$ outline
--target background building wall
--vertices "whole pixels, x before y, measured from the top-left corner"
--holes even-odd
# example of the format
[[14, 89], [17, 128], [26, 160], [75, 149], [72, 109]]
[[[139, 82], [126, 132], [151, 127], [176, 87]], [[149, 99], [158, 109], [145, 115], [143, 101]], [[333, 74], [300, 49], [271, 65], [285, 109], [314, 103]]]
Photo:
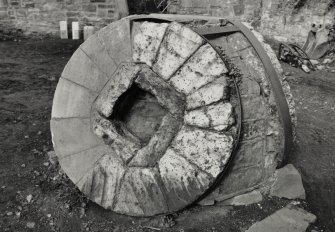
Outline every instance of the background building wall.
[[312, 23], [324, 25], [328, 23], [334, 26], [335, 18], [335, 0], [192, 0], [170, 0], [168, 12], [182, 14], [199, 14], [217, 16], [227, 18], [235, 18], [240, 20], [249, 22], [255, 27], [264, 35], [272, 37], [282, 41], [291, 42], [303, 43], [306, 39]]
[[59, 32], [59, 21], [67, 20], [71, 26], [71, 21], [79, 21], [80, 25], [92, 25], [98, 28], [100, 28], [128, 14], [128, 10], [126, 4], [126, 0], [0, 0], [0, 33], [14, 33], [22, 31], [25, 34], [30, 34], [34, 33], [41, 34], [48, 34], [57, 35]]
[[[161, 8], [168, 2], [168, 7], [166, 13], [185, 14], [196, 14], [217, 16], [225, 18], [236, 18], [240, 20], [249, 22], [259, 30], [264, 35], [269, 36], [282, 41], [303, 43], [306, 37], [312, 23], [321, 24], [329, 23], [334, 25], [335, 17], [335, 0], [166, 0], [165, 4], [161, 4]], [[25, 34], [46, 34], [59, 35], [59, 21], [64, 20], [68, 20], [69, 24], [73, 21], [79, 21], [80, 25], [93, 25], [98, 29], [115, 20], [117, 20], [128, 13], [124, 6], [128, 4], [126, 0], [0, 0], [0, 38], [2, 33], [21, 32]], [[157, 2], [162, 2], [159, 0], [128, 0], [130, 7], [131, 13], [146, 13], [151, 12]], [[148, 11], [147, 7], [140, 7], [149, 4], [153, 5]]]

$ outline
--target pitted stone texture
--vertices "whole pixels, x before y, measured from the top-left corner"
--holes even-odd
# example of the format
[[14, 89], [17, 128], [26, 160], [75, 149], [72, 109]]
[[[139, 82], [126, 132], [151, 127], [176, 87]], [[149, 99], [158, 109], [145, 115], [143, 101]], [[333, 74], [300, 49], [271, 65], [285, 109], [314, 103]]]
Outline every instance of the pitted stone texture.
[[226, 72], [227, 74], [227, 69], [224, 63], [215, 50], [209, 44], [205, 44], [187, 61], [183, 67], [181, 67], [171, 79], [171, 83], [175, 86], [177, 90], [186, 94], [187, 95], [195, 91], [201, 87], [213, 81], [217, 78], [224, 76]]
[[220, 102], [220, 103], [215, 104], [205, 107], [187, 112], [184, 118], [186, 124], [203, 128], [208, 128], [213, 129], [217, 131], [227, 130], [234, 122], [233, 111], [233, 106], [229, 103], [224, 103]]
[[187, 59], [204, 43], [203, 39], [197, 34], [190, 29], [181, 25], [177, 23], [171, 23], [167, 30], [166, 34], [164, 37], [161, 45], [156, 59], [153, 65], [153, 70], [166, 80], [170, 79], [171, 75], [180, 68]]
[[[119, 213], [137, 216], [149, 216], [158, 214], [175, 212], [194, 202], [209, 188], [224, 169], [232, 152], [237, 129], [234, 121], [236, 104], [230, 104], [232, 88], [225, 64], [213, 48], [192, 30], [177, 23], [134, 22], [131, 27], [127, 18], [108, 26], [82, 44], [67, 66], [56, 91], [51, 124], [55, 149], [64, 170], [75, 184], [93, 201], [105, 208]], [[141, 132], [140, 125], [136, 126], [136, 133], [128, 127], [129, 120], [133, 123], [139, 122], [130, 113], [143, 113], [160, 109], [160, 119], [155, 121], [145, 120], [153, 124], [145, 140], [137, 134]], [[147, 108], [138, 103], [137, 107], [145, 107], [144, 111], [133, 110], [134, 99], [149, 95], [153, 105]], [[199, 110], [203, 110], [207, 123], [199, 124]], [[145, 119], [146, 115], [140, 115]]]
[[168, 25], [167, 23], [158, 24], [158, 23], [145, 22], [143, 23], [134, 23], [133, 28], [133, 61], [144, 62], [151, 67], [156, 57], [157, 52], [159, 48]]
[[204, 130], [193, 128], [187, 127], [183, 127], [179, 132], [176, 137], [173, 141], [172, 146], [177, 154], [185, 158], [192, 163], [196, 165], [203, 171], [215, 177], [221, 172], [229, 157], [232, 149], [233, 143], [233, 138], [224, 134], [216, 133]]
[[228, 89], [227, 84], [227, 80], [224, 78], [218, 78], [212, 82], [207, 85], [203, 86], [193, 93], [187, 96], [187, 108], [188, 110], [196, 108], [213, 103], [226, 98], [228, 96], [227, 89]]

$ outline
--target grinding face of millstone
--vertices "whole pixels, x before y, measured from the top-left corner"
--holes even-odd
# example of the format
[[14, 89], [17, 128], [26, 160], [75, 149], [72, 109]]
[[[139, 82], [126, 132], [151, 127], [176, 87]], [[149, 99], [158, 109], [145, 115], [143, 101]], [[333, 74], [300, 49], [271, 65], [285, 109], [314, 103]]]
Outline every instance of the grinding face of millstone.
[[[177, 23], [134, 22], [131, 28], [126, 18], [108, 26], [86, 41], [75, 53], [65, 68], [55, 94], [52, 114], [51, 127], [54, 146], [62, 167], [65, 172], [84, 194], [101, 206], [119, 213], [136, 216], [148, 216], [178, 211], [197, 200], [214, 182], [224, 169], [232, 152], [236, 130], [234, 106], [230, 101], [230, 82], [225, 64], [217, 53], [205, 40], [190, 29]], [[136, 120], [136, 113], [148, 111], [128, 110], [138, 101], [144, 101], [149, 106], [153, 101], [162, 108], [161, 119], [147, 141], [143, 141], [133, 130], [132, 125], [137, 122], [136, 128], [151, 121], [139, 121], [146, 115], [141, 115]], [[134, 93], [145, 93], [151, 101], [145, 101], [143, 96]], [[128, 124], [124, 118], [135, 120]], [[132, 117], [127, 117], [130, 112]]]

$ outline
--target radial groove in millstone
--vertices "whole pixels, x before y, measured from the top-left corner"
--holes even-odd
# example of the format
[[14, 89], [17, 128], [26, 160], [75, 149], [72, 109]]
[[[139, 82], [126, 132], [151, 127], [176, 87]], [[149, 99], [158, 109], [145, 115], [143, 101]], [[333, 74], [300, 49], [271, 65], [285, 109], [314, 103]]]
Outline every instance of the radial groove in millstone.
[[217, 78], [219, 78], [227, 73], [227, 69], [224, 63], [220, 57], [214, 49], [208, 43], [200, 47], [193, 55], [171, 78], [170, 81], [175, 88], [187, 95], [197, 90], [201, 87], [213, 81]]
[[164, 35], [169, 24], [165, 23], [159, 24], [150, 22], [138, 23], [134, 22], [132, 31], [133, 35], [133, 61], [143, 62], [150, 66], [151, 66], [154, 61], [156, 57], [157, 52], [161, 44]]
[[91, 106], [98, 94], [70, 81], [66, 80], [67, 79], [60, 78], [55, 95], [53, 103], [52, 114], [52, 118], [69, 118], [73, 117], [90, 118]]
[[[197, 200], [214, 182], [218, 175], [223, 171], [232, 152], [236, 128], [230, 131], [230, 127], [236, 127], [234, 109], [236, 105], [230, 103], [231, 95], [231, 88], [226, 66], [216, 51], [200, 36], [188, 28], [176, 23], [132, 22], [131, 28], [128, 19], [122, 19], [104, 28], [85, 42], [73, 56], [63, 72], [65, 80], [59, 82], [55, 95], [51, 125], [55, 150], [60, 159], [61, 166], [78, 188], [93, 201], [105, 208], [119, 213], [136, 216], [147, 216], [174, 212], [183, 208]], [[145, 120], [145, 114], [136, 118], [136, 114], [146, 112], [151, 109], [158, 109], [159, 121]], [[139, 134], [148, 127], [139, 125], [146, 122], [155, 123], [155, 129], [147, 133], [148, 137], [145, 141]], [[207, 122], [199, 125], [199, 117], [206, 118]], [[134, 131], [131, 125], [138, 122]], [[203, 115], [198, 111], [204, 109]], [[86, 66], [77, 72], [81, 66]], [[132, 124], [127, 124], [130, 118]], [[144, 109], [138, 110], [139, 105]]]
[[99, 68], [81, 49], [77, 49], [68, 63], [60, 76], [71, 81], [94, 91], [99, 92], [108, 80], [109, 77], [103, 72]]
[[170, 79], [171, 75], [182, 65], [205, 41], [197, 34], [190, 29], [181, 25], [177, 23], [171, 23], [161, 43], [161, 45], [158, 51], [158, 54], [152, 66], [154, 71], [166, 80]]

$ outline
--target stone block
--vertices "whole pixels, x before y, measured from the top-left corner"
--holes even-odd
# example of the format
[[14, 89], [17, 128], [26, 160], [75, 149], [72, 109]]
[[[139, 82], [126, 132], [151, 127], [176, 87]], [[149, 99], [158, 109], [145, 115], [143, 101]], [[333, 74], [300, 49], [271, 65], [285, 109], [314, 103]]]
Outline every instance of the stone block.
[[177, 154], [185, 158], [194, 164], [201, 168], [201, 170], [206, 172], [210, 174], [214, 177], [218, 175], [223, 169], [230, 155], [232, 147], [233, 139], [229, 136], [223, 134], [215, 133], [198, 129], [183, 127], [179, 132], [173, 141], [172, 145], [176, 153]]
[[117, 61], [117, 64], [122, 61], [125, 62], [129, 61], [130, 63], [132, 60], [132, 55], [131, 48], [130, 27], [128, 19], [122, 19], [116, 23], [112, 23], [98, 32], [98, 37], [107, 51], [109, 55], [113, 60]]
[[61, 76], [62, 78], [66, 79], [93, 91], [99, 92], [107, 82], [109, 78], [106, 74], [101, 71], [97, 65], [97, 64], [93, 63], [89, 56], [82, 51], [84, 50], [78, 49], [73, 55], [71, 60], [67, 63]]
[[65, 79], [61, 78], [58, 83], [56, 91], [54, 97], [52, 112], [52, 118], [67, 118], [76, 117], [89, 118], [91, 111], [91, 106], [93, 102], [97, 96], [97, 93], [91, 91], [83, 87]]
[[176, 74], [172, 76], [170, 81], [176, 88], [178, 90], [186, 94], [187, 95], [197, 90], [203, 86], [211, 82], [217, 78], [224, 77], [227, 72], [227, 68], [222, 60], [216, 52], [209, 44], [205, 44], [197, 50], [194, 54], [180, 69]]
[[193, 31], [179, 24], [172, 23], [168, 28], [163, 40], [159, 50], [158, 55], [153, 65], [153, 70], [162, 77], [166, 80], [170, 79], [171, 75], [180, 68], [187, 59], [200, 47], [203, 42], [203, 39]]
[[290, 205], [277, 211], [271, 215], [267, 217], [261, 221], [257, 222], [250, 227], [246, 232], [270, 232], [268, 231], [277, 232], [305, 232], [308, 226], [316, 221], [316, 216], [300, 208]]
[[292, 164], [289, 164], [284, 167], [280, 169], [278, 169], [275, 173], [275, 180], [271, 188], [270, 192], [270, 196], [275, 196], [283, 198], [292, 199], [305, 199], [306, 197], [305, 191], [303, 185], [301, 177], [299, 173]]
[[50, 125], [52, 133], [52, 139], [56, 153], [60, 158], [64, 156], [75, 154], [99, 145], [104, 142], [99, 138], [92, 132], [90, 119], [70, 118], [65, 119], [52, 119]]
[[164, 24], [160, 24], [145, 22], [141, 24], [137, 23], [134, 23], [133, 28], [133, 61], [143, 62], [150, 66], [151, 66], [156, 57], [159, 47], [160, 46], [168, 24], [162, 23]]
[[97, 33], [93, 35], [83, 43], [80, 47], [83, 51], [89, 58], [92, 62], [95, 65], [110, 79], [116, 70], [117, 66], [115, 61], [110, 57], [102, 43], [97, 39], [98, 35]]

